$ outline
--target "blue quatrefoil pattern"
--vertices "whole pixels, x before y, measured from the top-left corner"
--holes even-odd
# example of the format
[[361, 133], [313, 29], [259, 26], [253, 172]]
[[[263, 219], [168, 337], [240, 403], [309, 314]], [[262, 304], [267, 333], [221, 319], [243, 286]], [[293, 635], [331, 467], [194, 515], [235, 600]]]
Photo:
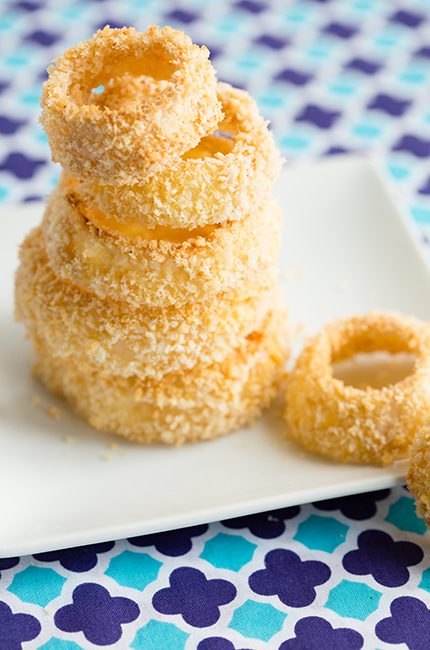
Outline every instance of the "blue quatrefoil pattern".
[[74, 650], [105, 647], [120, 649], [128, 647], [138, 650], [260, 650], [267, 648], [283, 650], [345, 650], [403, 648], [426, 650], [430, 647], [430, 579], [429, 538], [422, 521], [415, 516], [413, 500], [404, 487], [301, 506], [175, 531], [18, 558], [0, 559], [0, 649]]
[[[416, 517], [413, 500], [403, 487], [224, 521], [177, 531], [16, 558], [0, 559], [0, 649], [75, 650], [101, 648], [148, 650], [322, 650], [394, 649], [427, 650], [430, 646], [430, 569], [429, 540], [424, 523]], [[207, 43], [220, 78], [249, 90], [271, 122], [278, 144], [289, 161], [371, 150], [381, 155], [387, 170], [408, 200], [412, 217], [421, 228], [425, 242], [430, 232], [430, 110], [427, 91], [430, 80], [430, 0], [167, 0], [2, 0], [0, 12], [0, 203], [43, 199], [57, 182], [59, 169], [50, 162], [46, 138], [38, 124], [40, 89], [48, 63], [58, 53], [102, 26], [169, 24], [186, 30], [196, 42]]]

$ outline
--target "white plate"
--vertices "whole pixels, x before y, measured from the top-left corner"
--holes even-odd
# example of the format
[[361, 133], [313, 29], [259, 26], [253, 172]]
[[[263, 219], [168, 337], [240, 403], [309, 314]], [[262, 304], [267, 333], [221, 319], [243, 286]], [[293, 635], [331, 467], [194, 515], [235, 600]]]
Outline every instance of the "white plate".
[[[134, 446], [94, 431], [30, 378], [31, 354], [21, 327], [13, 322], [12, 282], [18, 244], [26, 232], [41, 219], [41, 204], [6, 209], [0, 217], [2, 298], [1, 308], [0, 427], [1, 468], [0, 473], [0, 556], [30, 553], [176, 528], [300, 503], [392, 486], [401, 482], [405, 470], [401, 464], [383, 469], [338, 465], [304, 454], [299, 448], [278, 436], [284, 424], [272, 411], [252, 427], [212, 442], [179, 448]], [[355, 159], [341, 158], [286, 170], [279, 185], [279, 196], [285, 215], [283, 284], [293, 322], [303, 322], [311, 332], [332, 318], [373, 309], [398, 310], [430, 320], [430, 276], [423, 257], [403, 218], [371, 163]], [[50, 419], [45, 410], [55, 404], [62, 410], [61, 420]], [[43, 398], [41, 407], [31, 403], [35, 394]], [[115, 440], [119, 448], [109, 451], [107, 444]], [[75, 442], [67, 443], [64, 437], [71, 436]], [[111, 461], [102, 458], [109, 453]]]

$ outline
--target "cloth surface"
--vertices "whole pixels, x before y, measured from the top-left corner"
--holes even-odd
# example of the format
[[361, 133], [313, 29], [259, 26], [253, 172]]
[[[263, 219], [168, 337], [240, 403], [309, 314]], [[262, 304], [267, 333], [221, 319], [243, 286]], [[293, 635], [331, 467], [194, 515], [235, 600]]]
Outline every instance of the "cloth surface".
[[[167, 533], [26, 557], [0, 560], [0, 650], [102, 648], [233, 650], [272, 648], [286, 650], [339, 650], [404, 648], [423, 650], [430, 648], [430, 583], [429, 538], [423, 522], [415, 516], [414, 502], [404, 487]], [[107, 22], [112, 26], [133, 25], [142, 30], [149, 24], [170, 24], [186, 30], [194, 40], [208, 45], [220, 78], [250, 90], [271, 122], [279, 145], [289, 161], [353, 151], [373, 150], [382, 156], [387, 170], [407, 199], [411, 218], [419, 227], [426, 246], [430, 221], [430, 109], [427, 101], [430, 72], [430, 2], [426, 0], [260, 0], [114, 1], [3, 0], [0, 5], [0, 202], [5, 205], [44, 198], [57, 183], [59, 171], [50, 161], [46, 138], [38, 124], [40, 86], [51, 58]]]

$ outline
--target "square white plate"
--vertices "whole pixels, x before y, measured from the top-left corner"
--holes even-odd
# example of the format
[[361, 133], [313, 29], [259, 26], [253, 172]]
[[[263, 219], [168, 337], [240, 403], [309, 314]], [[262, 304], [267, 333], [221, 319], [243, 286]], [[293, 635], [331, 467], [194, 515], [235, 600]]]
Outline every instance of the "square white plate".
[[[17, 263], [17, 247], [27, 231], [39, 222], [43, 208], [39, 203], [23, 207], [6, 208], [0, 218], [2, 298], [0, 309], [1, 344], [0, 389], [0, 513], [0, 556], [24, 554], [159, 531], [321, 499], [392, 486], [401, 482], [405, 472], [402, 464], [386, 468], [337, 465], [309, 455], [279, 436], [283, 421], [272, 411], [250, 428], [212, 442], [178, 448], [136, 446], [93, 431], [58, 400], [49, 395], [30, 375], [31, 353], [21, 327], [13, 322], [13, 273]], [[283, 286], [292, 321], [304, 323], [307, 332], [313, 331], [332, 318], [373, 309], [397, 310], [430, 320], [430, 276], [423, 256], [402, 215], [391, 198], [372, 163], [345, 157], [285, 170], [277, 190], [286, 217], [282, 265]], [[47, 416], [48, 407], [58, 405], [63, 415], [59, 421]], [[36, 394], [43, 400], [40, 406], [31, 402]], [[107, 449], [112, 440], [119, 444], [116, 450]]]

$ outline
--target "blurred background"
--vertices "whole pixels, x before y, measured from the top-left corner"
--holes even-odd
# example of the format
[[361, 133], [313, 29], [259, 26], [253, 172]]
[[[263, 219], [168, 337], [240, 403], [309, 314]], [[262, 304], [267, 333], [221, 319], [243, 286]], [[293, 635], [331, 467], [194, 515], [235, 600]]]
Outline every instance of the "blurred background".
[[38, 123], [40, 91], [49, 62], [70, 45], [88, 37], [99, 27], [131, 25], [143, 31], [149, 24], [168, 24], [186, 31], [194, 41], [208, 46], [220, 78], [250, 91], [271, 123], [279, 145], [289, 162], [349, 152], [372, 151], [382, 156], [383, 167], [405, 194], [411, 217], [420, 226], [423, 239], [430, 242], [430, 115], [429, 89], [430, 69], [430, 0], [125, 0], [119, 1], [47, 0], [0, 0], [0, 203], [30, 201], [45, 197], [57, 182], [59, 168], [50, 162], [46, 137]]

